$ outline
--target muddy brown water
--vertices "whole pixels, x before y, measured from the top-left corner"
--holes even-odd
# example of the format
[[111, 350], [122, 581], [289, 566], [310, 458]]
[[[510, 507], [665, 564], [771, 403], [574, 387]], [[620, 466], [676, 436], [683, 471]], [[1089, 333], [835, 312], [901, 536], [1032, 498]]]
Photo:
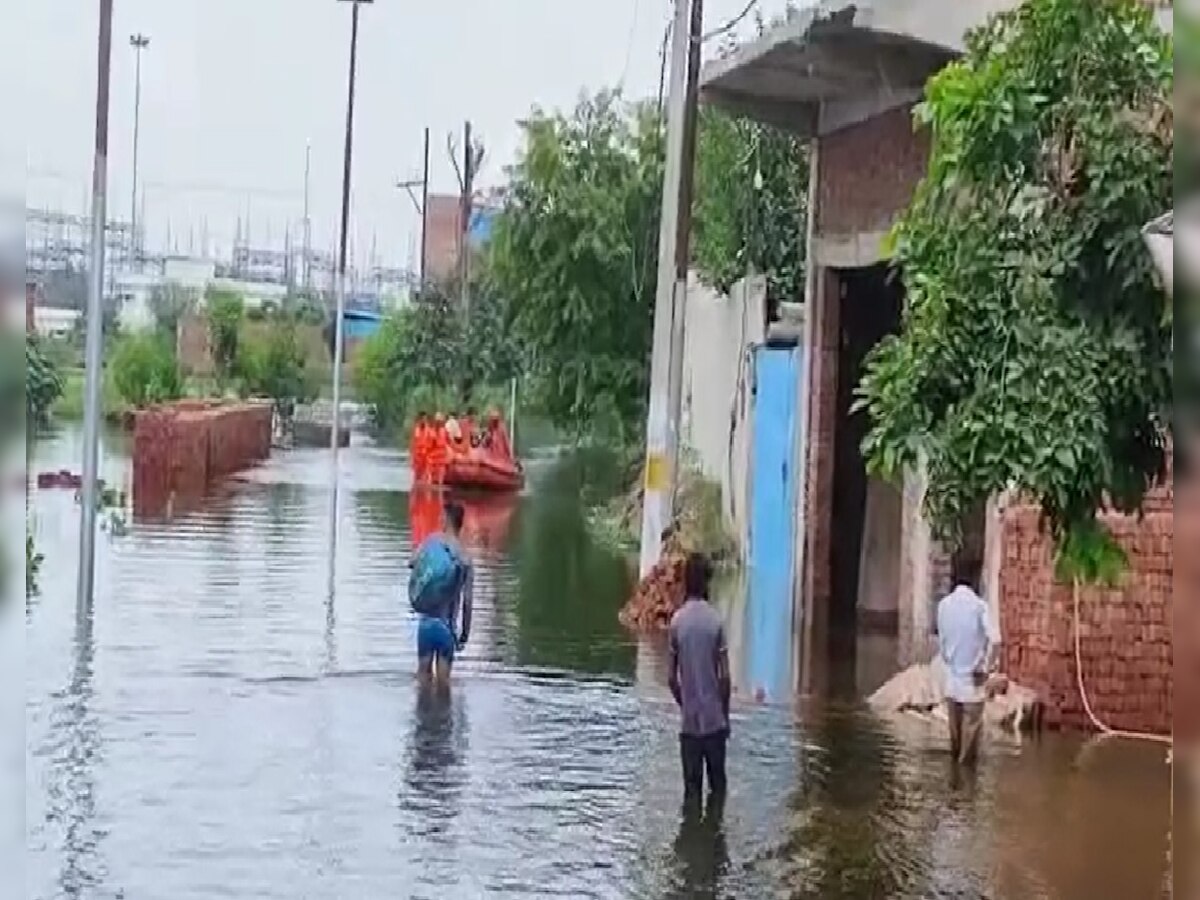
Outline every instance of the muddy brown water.
[[[101, 535], [95, 608], [77, 616], [73, 599], [79, 510], [70, 492], [40, 491], [31, 496], [36, 537], [45, 555], [41, 594], [26, 612], [26, 897], [143, 900], [398, 898], [898, 898], [1117, 900], [1162, 896], [1167, 855], [1169, 772], [1156, 750], [1050, 736], [1018, 746], [993, 746], [976, 776], [953, 778], [940, 733], [920, 725], [890, 726], [844, 700], [735, 705], [730, 797], [722, 810], [681, 810], [674, 709], [663, 685], [661, 648], [630, 639], [615, 622], [630, 577], [626, 565], [587, 537], [579, 496], [603, 488], [606, 466], [574, 457], [532, 461], [530, 490], [509, 509], [475, 511], [482, 570], [475, 631], [447, 697], [420, 691], [414, 681], [413, 626], [401, 596], [401, 579], [412, 545], [410, 501], [400, 455], [357, 445], [346, 453], [337, 591], [326, 597], [327, 456], [321, 451], [290, 451], [218, 492], [200, 509]], [[31, 468], [76, 467], [79, 435], [70, 430], [37, 443]], [[128, 458], [115, 438], [105, 449], [109, 483], [128, 481]], [[860, 647], [878, 669], [887, 659], [877, 642]]]

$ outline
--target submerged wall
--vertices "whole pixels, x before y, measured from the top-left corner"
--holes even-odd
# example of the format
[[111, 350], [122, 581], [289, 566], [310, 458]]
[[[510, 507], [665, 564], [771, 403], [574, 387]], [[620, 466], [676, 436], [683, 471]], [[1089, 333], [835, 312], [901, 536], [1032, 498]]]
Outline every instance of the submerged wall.
[[[1143, 518], [1110, 514], [1103, 518], [1129, 556], [1130, 567], [1117, 589], [1084, 588], [1080, 598], [1080, 627], [1084, 685], [1099, 719], [1116, 728], [1168, 733], [1172, 725], [1173, 664], [1172, 593], [1174, 528], [1172, 491], [1155, 492], [1146, 502]], [[1046, 707], [1046, 723], [1051, 726], [1088, 728], [1089, 724], [1076, 684], [1072, 587], [1054, 582], [1051, 544], [1039, 527], [1037, 508], [1019, 505], [1004, 511], [1000, 581], [1000, 613], [1006, 672], [1016, 681], [1038, 691]]]
[[133, 459], [133, 502], [135, 515], [154, 515], [167, 511], [176, 498], [194, 498], [203, 494], [213, 482], [257, 463], [269, 456], [272, 430], [272, 410], [270, 404], [258, 403], [234, 404], [212, 404], [200, 401], [181, 401], [175, 404], [139, 411], [135, 417]]

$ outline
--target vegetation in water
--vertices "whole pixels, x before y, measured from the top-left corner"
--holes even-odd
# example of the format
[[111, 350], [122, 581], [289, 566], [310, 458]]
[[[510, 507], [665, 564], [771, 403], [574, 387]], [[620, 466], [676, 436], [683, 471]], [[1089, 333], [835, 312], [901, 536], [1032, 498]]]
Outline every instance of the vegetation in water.
[[297, 404], [308, 402], [316, 398], [318, 391], [315, 374], [308, 366], [307, 357], [298, 340], [296, 322], [288, 317], [280, 316], [264, 334], [240, 342], [235, 366], [243, 395], [271, 398], [280, 414], [288, 416]]
[[113, 387], [122, 401], [132, 407], [141, 408], [178, 399], [184, 395], [184, 378], [172, 345], [164, 335], [153, 332], [126, 334], [118, 340], [110, 365]]
[[205, 313], [208, 325], [210, 349], [218, 380], [223, 385], [228, 384], [234, 376], [239, 350], [239, 339], [245, 310], [243, 298], [239, 294], [229, 291], [210, 289], [205, 296]]
[[967, 54], [931, 79], [915, 118], [934, 138], [928, 173], [893, 235], [896, 262], [904, 273], [907, 301], [901, 334], [883, 341], [868, 360], [858, 399], [873, 423], [863, 448], [872, 470], [895, 477], [924, 460], [928, 472], [927, 513], [942, 536], [954, 540], [966, 511], [1011, 487], [1038, 500], [1060, 551], [1060, 574], [1102, 578], [1120, 568], [1120, 552], [1095, 515], [1106, 502], [1134, 511], [1151, 485], [1164, 474], [1172, 403], [1172, 331], [1169, 308], [1139, 230], [1172, 205], [1172, 45], [1144, 4], [1130, 0], [1030, 0], [969, 35]]

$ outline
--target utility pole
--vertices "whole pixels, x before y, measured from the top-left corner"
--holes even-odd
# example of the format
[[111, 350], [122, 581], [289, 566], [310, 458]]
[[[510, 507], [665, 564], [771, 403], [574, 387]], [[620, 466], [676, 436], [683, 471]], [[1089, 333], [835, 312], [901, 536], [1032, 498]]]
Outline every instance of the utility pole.
[[331, 504], [329, 530], [329, 597], [333, 598], [336, 579], [336, 558], [338, 533], [341, 377], [344, 348], [344, 318], [346, 295], [347, 246], [349, 225], [354, 113], [360, 5], [374, 0], [340, 0], [352, 4], [347, 107], [344, 150], [338, 268], [336, 284], [331, 430]]
[[470, 266], [470, 256], [469, 233], [472, 208], [473, 172], [472, 131], [471, 124], [468, 120], [464, 126], [464, 141], [462, 190], [460, 212], [460, 232], [459, 255], [461, 302], [465, 320], [470, 321], [470, 292], [469, 288]]
[[133, 171], [132, 176], [131, 221], [131, 256], [140, 260], [142, 248], [138, 235], [138, 163], [140, 132], [141, 61], [143, 51], [149, 46], [150, 38], [139, 32], [130, 36], [130, 44], [134, 48], [136, 61], [134, 126], [132, 160]]
[[302, 280], [303, 292], [308, 295], [311, 285], [311, 270], [310, 266], [311, 244], [310, 189], [311, 157], [311, 141], [307, 141], [306, 145], [305, 158], [304, 194], [303, 235]]
[[419, 269], [421, 290], [423, 291], [426, 283], [427, 271], [427, 252], [429, 183], [430, 151], [430, 130], [427, 126], [424, 131], [423, 165], [421, 207], [421, 228]]
[[[426, 275], [426, 263], [429, 183], [430, 147], [430, 130], [427, 126], [424, 130], [423, 171], [420, 179], [411, 179], [397, 182], [397, 187], [406, 190], [421, 220], [421, 235], [420, 239], [421, 255], [419, 266], [420, 288], [424, 288]], [[413, 187], [421, 185], [421, 196], [419, 200], [413, 192]]]
[[700, 0], [676, 0], [671, 47], [664, 174], [648, 417], [640, 571], [644, 577], [660, 559], [663, 532], [672, 522], [677, 467], [682, 386], [683, 320], [685, 302], [688, 253], [686, 243], [679, 238], [690, 226], [690, 173], [695, 136], [688, 137], [689, 103], [695, 104], [697, 86], [688, 84], [690, 71], [698, 69], [700, 42], [702, 38], [702, 9]]
[[77, 587], [77, 613], [84, 618], [90, 615], [94, 591], [94, 565], [98, 492], [99, 442], [102, 366], [102, 313], [107, 206], [107, 171], [113, 0], [99, 0], [99, 20], [94, 152], [91, 205], [91, 241], [85, 361], [86, 366], [84, 434], [84, 457], [82, 465], [80, 551]]

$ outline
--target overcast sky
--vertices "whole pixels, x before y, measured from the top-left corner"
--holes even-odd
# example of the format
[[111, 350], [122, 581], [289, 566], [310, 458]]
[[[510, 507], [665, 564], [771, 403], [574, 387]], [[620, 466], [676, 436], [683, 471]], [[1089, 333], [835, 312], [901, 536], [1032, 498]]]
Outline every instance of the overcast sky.
[[[139, 30], [152, 38], [143, 58], [140, 178], [146, 194], [147, 244], [162, 249], [168, 228], [183, 252], [206, 218], [211, 241], [229, 243], [239, 214], [250, 217], [253, 243], [282, 245], [285, 227], [302, 219], [305, 143], [311, 141], [314, 245], [332, 248], [339, 198], [349, 37], [350, 5], [329, 0], [115, 0], [110, 161], [111, 216], [129, 218], [135, 57], [128, 35]], [[535, 105], [568, 109], [582, 92], [623, 83], [629, 96], [653, 96], [658, 89], [659, 49], [671, 8], [667, 0], [378, 0], [362, 12], [355, 138], [352, 242], [357, 260], [365, 261], [374, 235], [384, 263], [407, 264], [419, 228], [410, 199], [392, 186], [397, 178], [419, 175], [422, 127], [433, 129], [431, 188], [451, 193], [457, 186], [445, 149], [446, 135], [470, 117], [489, 150], [481, 183], [497, 184], [520, 144], [517, 121]], [[25, 87], [20, 109], [4, 110], [24, 124], [0, 133], [0, 164], [7, 184], [22, 171], [28, 202], [78, 212], [85, 210], [90, 171], [95, 87], [97, 0], [0, 0], [5, 18], [24, 17], [20, 28], [0, 28], [0, 78]], [[706, 0], [707, 27], [726, 22], [743, 9], [746, 0]], [[782, 12], [786, 0], [759, 0], [766, 16]]]

